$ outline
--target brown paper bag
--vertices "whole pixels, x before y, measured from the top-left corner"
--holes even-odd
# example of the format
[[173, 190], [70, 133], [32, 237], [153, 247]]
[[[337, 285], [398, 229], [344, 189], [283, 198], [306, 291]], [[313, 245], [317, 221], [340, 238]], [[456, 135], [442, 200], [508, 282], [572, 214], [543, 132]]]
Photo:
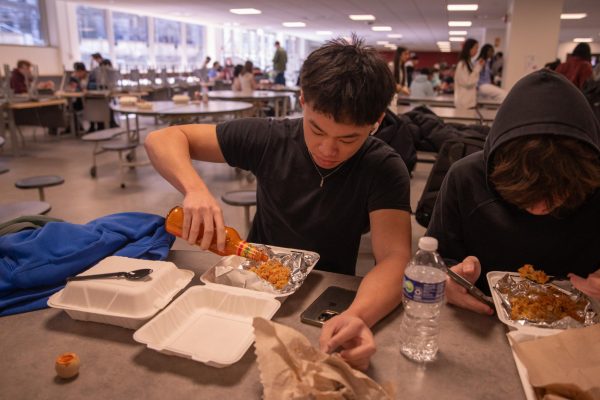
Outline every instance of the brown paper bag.
[[535, 391], [537, 397], [541, 399], [566, 399], [587, 400], [600, 399], [600, 324], [578, 329], [570, 329], [558, 334], [521, 342], [517, 342], [509, 335], [514, 351], [527, 369], [529, 380]]
[[312, 347], [308, 339], [297, 331], [289, 327], [260, 318], [254, 318], [255, 346], [264, 393], [264, 400], [297, 399], [313, 399], [317, 400], [334, 399], [345, 399], [370, 400], [391, 399], [390, 395], [377, 383], [361, 372], [353, 369], [337, 354], [328, 355]]

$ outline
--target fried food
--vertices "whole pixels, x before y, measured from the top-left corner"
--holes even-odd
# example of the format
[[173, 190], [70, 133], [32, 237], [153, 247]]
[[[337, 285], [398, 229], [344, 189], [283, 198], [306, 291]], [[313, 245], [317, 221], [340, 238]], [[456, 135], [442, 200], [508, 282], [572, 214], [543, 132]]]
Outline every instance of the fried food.
[[582, 299], [579, 302], [574, 300], [566, 294], [553, 287], [537, 287], [532, 285], [525, 294], [512, 296], [509, 294], [508, 299], [511, 305], [511, 320], [527, 320], [531, 322], [545, 322], [549, 323], [557, 321], [568, 316], [580, 322], [584, 323], [584, 317], [577, 312], [583, 308], [586, 304], [581, 304]]
[[286, 286], [289, 282], [290, 277], [291, 273], [290, 269], [286, 267], [280, 262], [276, 260], [271, 259], [267, 261], [260, 264], [256, 267], [252, 267], [249, 270], [257, 274], [261, 278], [269, 282], [276, 288], [280, 290]]
[[541, 284], [545, 284], [549, 279], [545, 272], [541, 270], [535, 270], [531, 264], [526, 264], [518, 269], [520, 276], [524, 278]]

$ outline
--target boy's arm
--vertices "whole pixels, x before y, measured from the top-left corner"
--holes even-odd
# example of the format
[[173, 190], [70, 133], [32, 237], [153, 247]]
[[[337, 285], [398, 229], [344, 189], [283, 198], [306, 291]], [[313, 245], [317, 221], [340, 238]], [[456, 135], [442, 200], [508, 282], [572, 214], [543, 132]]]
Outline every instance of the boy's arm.
[[162, 176], [185, 196], [183, 204], [184, 211], [183, 238], [194, 244], [203, 225], [203, 237], [200, 247], [206, 250], [212, 241], [213, 233], [217, 233], [217, 246], [223, 249], [225, 241], [225, 235], [222, 211], [218, 202], [212, 195], [209, 190], [192, 165], [191, 159], [213, 162], [225, 162], [217, 138], [215, 125], [206, 125], [197, 124], [174, 126], [150, 133], [145, 141], [145, 148], [154, 167]]
[[358, 290], [356, 298], [348, 310], [327, 322], [323, 328], [320, 341], [322, 351], [331, 352], [340, 346], [345, 349], [341, 352], [342, 357], [356, 368], [367, 369], [370, 358], [375, 351], [375, 344], [369, 328], [393, 310], [402, 301], [402, 281], [405, 267], [411, 257], [411, 225], [409, 212], [404, 211], [387, 209], [370, 212], [372, 243], [376, 264], [372, 270], [365, 276]]

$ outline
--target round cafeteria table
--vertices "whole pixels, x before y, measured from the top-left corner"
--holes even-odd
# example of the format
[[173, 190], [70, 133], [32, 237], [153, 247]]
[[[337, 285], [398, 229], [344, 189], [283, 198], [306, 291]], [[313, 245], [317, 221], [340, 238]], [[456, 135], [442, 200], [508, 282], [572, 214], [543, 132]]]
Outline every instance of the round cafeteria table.
[[208, 95], [211, 100], [227, 100], [251, 102], [259, 109], [261, 103], [265, 101], [273, 102], [275, 107], [275, 117], [281, 117], [287, 115], [287, 102], [289, 99], [289, 93], [265, 90], [258, 90], [247, 92], [228, 90], [217, 90], [208, 92]]

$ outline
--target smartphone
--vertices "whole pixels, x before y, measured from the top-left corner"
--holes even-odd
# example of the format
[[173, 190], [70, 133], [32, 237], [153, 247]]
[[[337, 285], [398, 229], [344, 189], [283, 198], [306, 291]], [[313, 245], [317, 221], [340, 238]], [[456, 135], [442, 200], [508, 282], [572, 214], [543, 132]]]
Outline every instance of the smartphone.
[[352, 303], [356, 295], [356, 291], [351, 290], [335, 286], [330, 286], [320, 294], [312, 304], [300, 314], [301, 322], [317, 326], [321, 326], [328, 320], [346, 310]]

